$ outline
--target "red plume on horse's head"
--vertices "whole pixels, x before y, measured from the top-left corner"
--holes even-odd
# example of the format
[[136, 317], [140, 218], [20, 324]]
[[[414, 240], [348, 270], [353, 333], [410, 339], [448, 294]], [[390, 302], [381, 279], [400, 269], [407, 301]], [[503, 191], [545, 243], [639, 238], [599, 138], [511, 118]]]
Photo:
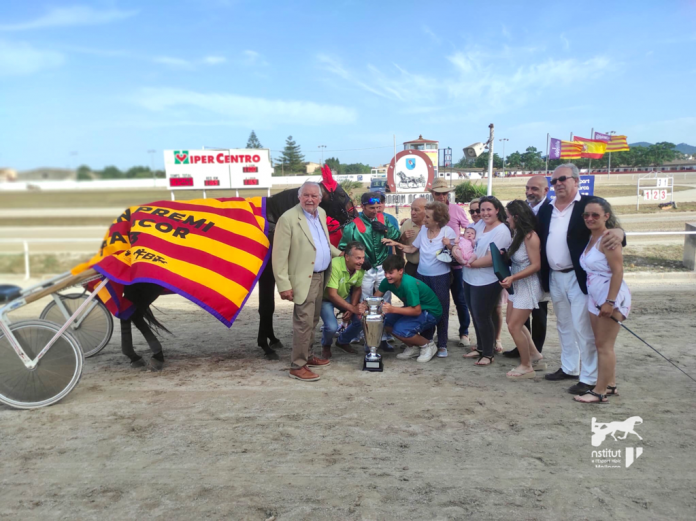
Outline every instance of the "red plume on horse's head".
[[331, 170], [329, 166], [325, 164], [325, 165], [321, 167], [323, 184], [327, 191], [332, 192], [336, 190], [337, 186], [337, 182], [333, 178]]

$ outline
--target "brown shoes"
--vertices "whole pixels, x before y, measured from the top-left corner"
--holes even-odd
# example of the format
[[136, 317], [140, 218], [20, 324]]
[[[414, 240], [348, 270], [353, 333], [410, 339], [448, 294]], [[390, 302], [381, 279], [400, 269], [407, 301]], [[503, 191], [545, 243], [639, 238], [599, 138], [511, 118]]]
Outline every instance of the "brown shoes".
[[322, 352], [321, 356], [322, 358], [327, 360], [331, 358], [332, 356], [331, 350], [331, 346], [322, 346]]
[[306, 365], [310, 367], [321, 367], [330, 365], [330, 361], [326, 359], [320, 358], [318, 358], [314, 356], [310, 356], [308, 360]]
[[308, 382], [320, 380], [320, 376], [314, 373], [305, 366], [304, 366], [299, 369], [291, 369], [289, 372], [289, 377]]
[[351, 354], [357, 354], [357, 350], [353, 348], [350, 344], [343, 344], [336, 342], [335, 345], [344, 351]]

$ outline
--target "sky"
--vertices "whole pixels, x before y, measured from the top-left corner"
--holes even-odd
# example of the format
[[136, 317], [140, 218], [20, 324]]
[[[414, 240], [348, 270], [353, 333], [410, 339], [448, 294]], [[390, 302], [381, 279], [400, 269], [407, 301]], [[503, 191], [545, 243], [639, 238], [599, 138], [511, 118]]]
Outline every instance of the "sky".
[[666, 141], [696, 145], [696, 111], [692, 89], [696, 76], [696, 0], [584, 2], [457, 2], [207, 0], [151, 1], [117, 0], [64, 2], [57, 0], [3, 0], [0, 32], [0, 166], [23, 170], [38, 167], [116, 166], [125, 169], [138, 164], [163, 168], [163, 150], [209, 147], [243, 148], [252, 129], [276, 158], [291, 134], [309, 162], [335, 156], [343, 163], [385, 164], [392, 159], [394, 138], [399, 152], [405, 142], [421, 135], [453, 149], [454, 162], [462, 157], [462, 147], [488, 139], [488, 124], [495, 123], [495, 151], [506, 154], [532, 146], [545, 151], [547, 133], [556, 138], [589, 137], [591, 129], [627, 135], [629, 143]]

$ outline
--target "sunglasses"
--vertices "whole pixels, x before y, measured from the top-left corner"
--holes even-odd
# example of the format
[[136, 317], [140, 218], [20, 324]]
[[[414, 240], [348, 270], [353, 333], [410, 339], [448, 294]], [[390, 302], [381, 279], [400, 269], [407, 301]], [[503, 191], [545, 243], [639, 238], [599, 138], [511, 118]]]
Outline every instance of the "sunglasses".
[[590, 218], [595, 219], [595, 220], [600, 218], [601, 216], [601, 214], [592, 212], [593, 213], [587, 212], [586, 212], [582, 214], [583, 219], [586, 220]]
[[380, 198], [370, 198], [363, 204], [370, 204], [368, 205], [378, 204], [382, 201], [381, 200]]
[[471, 214], [480, 214], [480, 209], [472, 209], [468, 212]]
[[552, 179], [550, 181], [551, 185], [554, 186], [558, 183], [556, 182], [564, 182], [569, 179], [572, 179], [572, 176], [559, 176], [558, 178]]

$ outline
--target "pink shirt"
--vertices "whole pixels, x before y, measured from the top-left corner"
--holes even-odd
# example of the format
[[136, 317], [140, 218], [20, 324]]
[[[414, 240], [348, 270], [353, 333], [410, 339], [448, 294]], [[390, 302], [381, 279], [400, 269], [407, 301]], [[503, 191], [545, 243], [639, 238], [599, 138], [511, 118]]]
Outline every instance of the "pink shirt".
[[450, 216], [450, 220], [447, 225], [452, 228], [455, 232], [457, 236], [462, 235], [464, 230], [469, 226], [469, 221], [467, 217], [466, 213], [463, 208], [454, 203], [448, 203], [449, 214]]
[[452, 255], [457, 262], [461, 264], [464, 264], [469, 261], [469, 260], [474, 253], [474, 246], [471, 240], [461, 237], [458, 245], [452, 249]]

